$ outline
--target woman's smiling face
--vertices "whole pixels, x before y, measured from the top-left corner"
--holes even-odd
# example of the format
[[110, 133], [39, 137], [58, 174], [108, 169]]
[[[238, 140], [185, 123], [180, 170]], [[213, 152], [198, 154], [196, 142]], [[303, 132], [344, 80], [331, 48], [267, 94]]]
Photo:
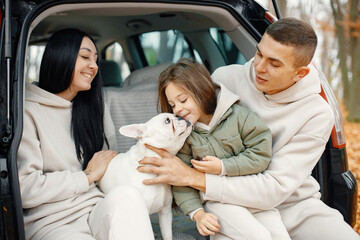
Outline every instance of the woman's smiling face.
[[94, 44], [88, 37], [84, 37], [81, 44], [77, 58], [74, 71], [73, 76], [70, 87], [72, 90], [77, 92], [82, 91], [88, 91], [91, 87], [91, 83], [98, 71], [97, 60], [98, 56], [96, 48]]
[[78, 92], [83, 91], [87, 91], [91, 88], [91, 84], [98, 71], [98, 67], [97, 62], [98, 54], [95, 46], [93, 42], [89, 38], [85, 36], [82, 41], [78, 54], [76, 61], [74, 70], [70, 86], [64, 91], [56, 94], [70, 101], [74, 99]]

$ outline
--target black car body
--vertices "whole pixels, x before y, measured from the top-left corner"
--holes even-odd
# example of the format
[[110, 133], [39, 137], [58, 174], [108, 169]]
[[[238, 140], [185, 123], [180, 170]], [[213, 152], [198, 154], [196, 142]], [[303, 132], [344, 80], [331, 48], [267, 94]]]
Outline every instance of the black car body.
[[[101, 58], [106, 59], [106, 50], [113, 43], [117, 41], [125, 46], [124, 53], [130, 73], [151, 65], [145, 48], [140, 41], [145, 38], [145, 33], [156, 31], [176, 30], [184, 33], [184, 41], [188, 44], [186, 51], [198, 56], [211, 72], [220, 66], [236, 62], [240, 58], [237, 51], [241, 50], [241, 58], [247, 60], [254, 55], [256, 41], [259, 42], [267, 26], [276, 20], [271, 14], [254, 0], [206, 0], [196, 1], [186, 0], [150, 1], [146, 0], [140, 1], [130, 0], [126, 1], [60, 0], [0, 0], [1, 7], [0, 12], [1, 23], [0, 46], [0, 122], [1, 126], [0, 151], [0, 199], [1, 203], [0, 226], [0, 239], [25, 239], [23, 217], [16, 161], [17, 151], [22, 133], [22, 123], [25, 75], [27, 58], [30, 45], [44, 45], [51, 33], [58, 29], [66, 27], [76, 27], [93, 34], [101, 53]], [[355, 225], [357, 202], [356, 180], [348, 168], [343, 126], [340, 109], [323, 75], [323, 96], [329, 103], [335, 112], [336, 122], [330, 139], [322, 156], [313, 172], [313, 176], [317, 179], [321, 186], [322, 199], [326, 204], [339, 210], [350, 225]], [[233, 42], [230, 48], [219, 49], [220, 43], [212, 49], [211, 42], [200, 42], [209, 38], [200, 36], [207, 36], [210, 28], [215, 30], [222, 47], [230, 38]], [[231, 28], [227, 21], [231, 21], [236, 27]], [[124, 90], [127, 83], [125, 80], [122, 84]], [[219, 53], [222, 59], [213, 56]], [[250, 47], [240, 46], [248, 43]], [[155, 64], [162, 63], [157, 59]], [[273, 1], [276, 10], [276, 1]], [[126, 30], [122, 24], [126, 25]]]

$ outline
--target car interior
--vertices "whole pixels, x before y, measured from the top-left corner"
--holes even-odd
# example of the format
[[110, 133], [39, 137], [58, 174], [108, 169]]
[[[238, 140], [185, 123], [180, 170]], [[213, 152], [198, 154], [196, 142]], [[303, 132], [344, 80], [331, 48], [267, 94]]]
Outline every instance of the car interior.
[[[88, 3], [86, 4], [66, 4], [55, 6], [44, 11], [32, 21], [28, 34], [28, 40], [26, 53], [25, 72], [26, 82], [37, 81], [41, 58], [47, 40], [55, 31], [65, 28], [77, 28], [86, 32], [96, 41], [99, 54], [99, 72], [102, 76], [106, 103], [108, 106], [116, 129], [128, 124], [145, 122], [159, 112], [157, 105], [157, 80], [160, 73], [172, 63], [183, 57], [191, 57], [204, 64], [211, 73], [217, 68], [228, 64], [237, 63], [243, 64], [253, 56], [256, 50], [257, 41], [240, 25], [238, 21], [222, 8], [199, 5], [154, 3]], [[173, 226], [175, 232], [185, 227], [200, 239], [193, 221], [179, 213], [175, 213]], [[137, 140], [123, 136], [117, 130], [118, 152], [127, 151]], [[157, 216], [152, 216], [152, 220], [155, 234], [159, 234]]]
[[[184, 57], [190, 57], [205, 65], [211, 74], [218, 67], [231, 64], [243, 64], [254, 56], [259, 37], [247, 24], [240, 24], [240, 20], [223, 6], [209, 5], [203, 4], [200, 0], [198, 4], [181, 2], [172, 3], [121, 2], [57, 4], [45, 9], [33, 18], [27, 19], [29, 28], [23, 30], [26, 41], [22, 43], [26, 50], [24, 66], [24, 72], [20, 69], [19, 74], [24, 76], [24, 82], [37, 82], [41, 59], [47, 40], [56, 31], [65, 28], [77, 28], [88, 33], [96, 42], [99, 55], [99, 73], [102, 77], [103, 81], [105, 100], [109, 108], [116, 130], [124, 125], [144, 122], [160, 112], [157, 105], [157, 80], [160, 73], [169, 65]], [[124, 152], [136, 143], [136, 139], [124, 137], [117, 130], [118, 152]], [[175, 232], [185, 225], [196, 234], [196, 228], [193, 222], [179, 213], [179, 220], [174, 219], [173, 227]], [[329, 103], [338, 108], [336, 101], [331, 100], [331, 91], [324, 87]], [[324, 175], [315, 177], [325, 185], [330, 176]], [[154, 231], [158, 228], [155, 217], [153, 217]], [[324, 163], [317, 166], [325, 168]], [[195, 239], [203, 239], [200, 235]], [[337, 133], [341, 130], [334, 128]], [[321, 192], [326, 197], [327, 193]]]
[[[114, 3], [90, 4], [82, 4], [60, 5], [46, 10], [34, 19], [29, 30], [26, 81], [29, 82], [36, 81], [42, 52], [48, 38], [56, 31], [63, 28], [77, 28], [90, 34], [96, 42], [100, 58], [100, 72], [104, 83], [105, 97], [111, 113], [116, 129], [125, 124], [145, 122], [158, 113], [156, 94], [156, 87], [158, 75], [170, 64], [183, 57], [190, 57], [195, 58], [206, 66], [210, 72], [221, 66], [233, 63], [244, 63], [254, 55], [257, 43], [247, 31], [223, 8], [197, 5], [178, 4]], [[137, 141], [122, 136], [117, 132], [118, 151], [122, 152], [127, 150]]]

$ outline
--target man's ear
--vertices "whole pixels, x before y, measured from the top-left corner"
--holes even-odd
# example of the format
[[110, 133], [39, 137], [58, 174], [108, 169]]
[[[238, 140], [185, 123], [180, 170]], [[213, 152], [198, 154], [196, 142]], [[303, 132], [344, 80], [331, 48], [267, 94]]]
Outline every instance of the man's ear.
[[306, 76], [310, 71], [310, 68], [306, 66], [302, 66], [298, 68], [297, 69], [293, 79], [295, 83], [296, 82], [300, 80]]

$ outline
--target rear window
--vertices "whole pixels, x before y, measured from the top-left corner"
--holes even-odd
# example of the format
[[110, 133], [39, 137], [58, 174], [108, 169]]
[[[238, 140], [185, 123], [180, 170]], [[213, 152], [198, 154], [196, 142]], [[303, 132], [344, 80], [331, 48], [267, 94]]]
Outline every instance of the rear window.
[[173, 63], [180, 59], [185, 57], [190, 58], [195, 57], [197, 61], [202, 62], [196, 50], [191, 48], [182, 33], [176, 30], [170, 30], [166, 31], [158, 31], [141, 34], [139, 37], [140, 43], [144, 53], [147, 62], [149, 66], [153, 66], [158, 64], [167, 63]]
[[122, 46], [118, 42], [114, 42], [106, 48], [105, 55], [105, 60], [111, 60], [116, 62], [119, 66], [121, 74], [122, 79], [126, 79], [130, 74], [130, 68], [126, 60], [124, 55]]
[[218, 47], [222, 54], [224, 59], [225, 59], [226, 64], [245, 64], [247, 61], [243, 55], [236, 46], [231, 39], [224, 31], [224, 30], [217, 28], [212, 28], [209, 30], [211, 36], [218, 46]]
[[29, 46], [26, 53], [25, 70], [25, 81], [29, 83], [34, 82], [38, 82], [39, 80], [40, 65], [45, 48], [45, 43], [42, 45], [29, 45]]

